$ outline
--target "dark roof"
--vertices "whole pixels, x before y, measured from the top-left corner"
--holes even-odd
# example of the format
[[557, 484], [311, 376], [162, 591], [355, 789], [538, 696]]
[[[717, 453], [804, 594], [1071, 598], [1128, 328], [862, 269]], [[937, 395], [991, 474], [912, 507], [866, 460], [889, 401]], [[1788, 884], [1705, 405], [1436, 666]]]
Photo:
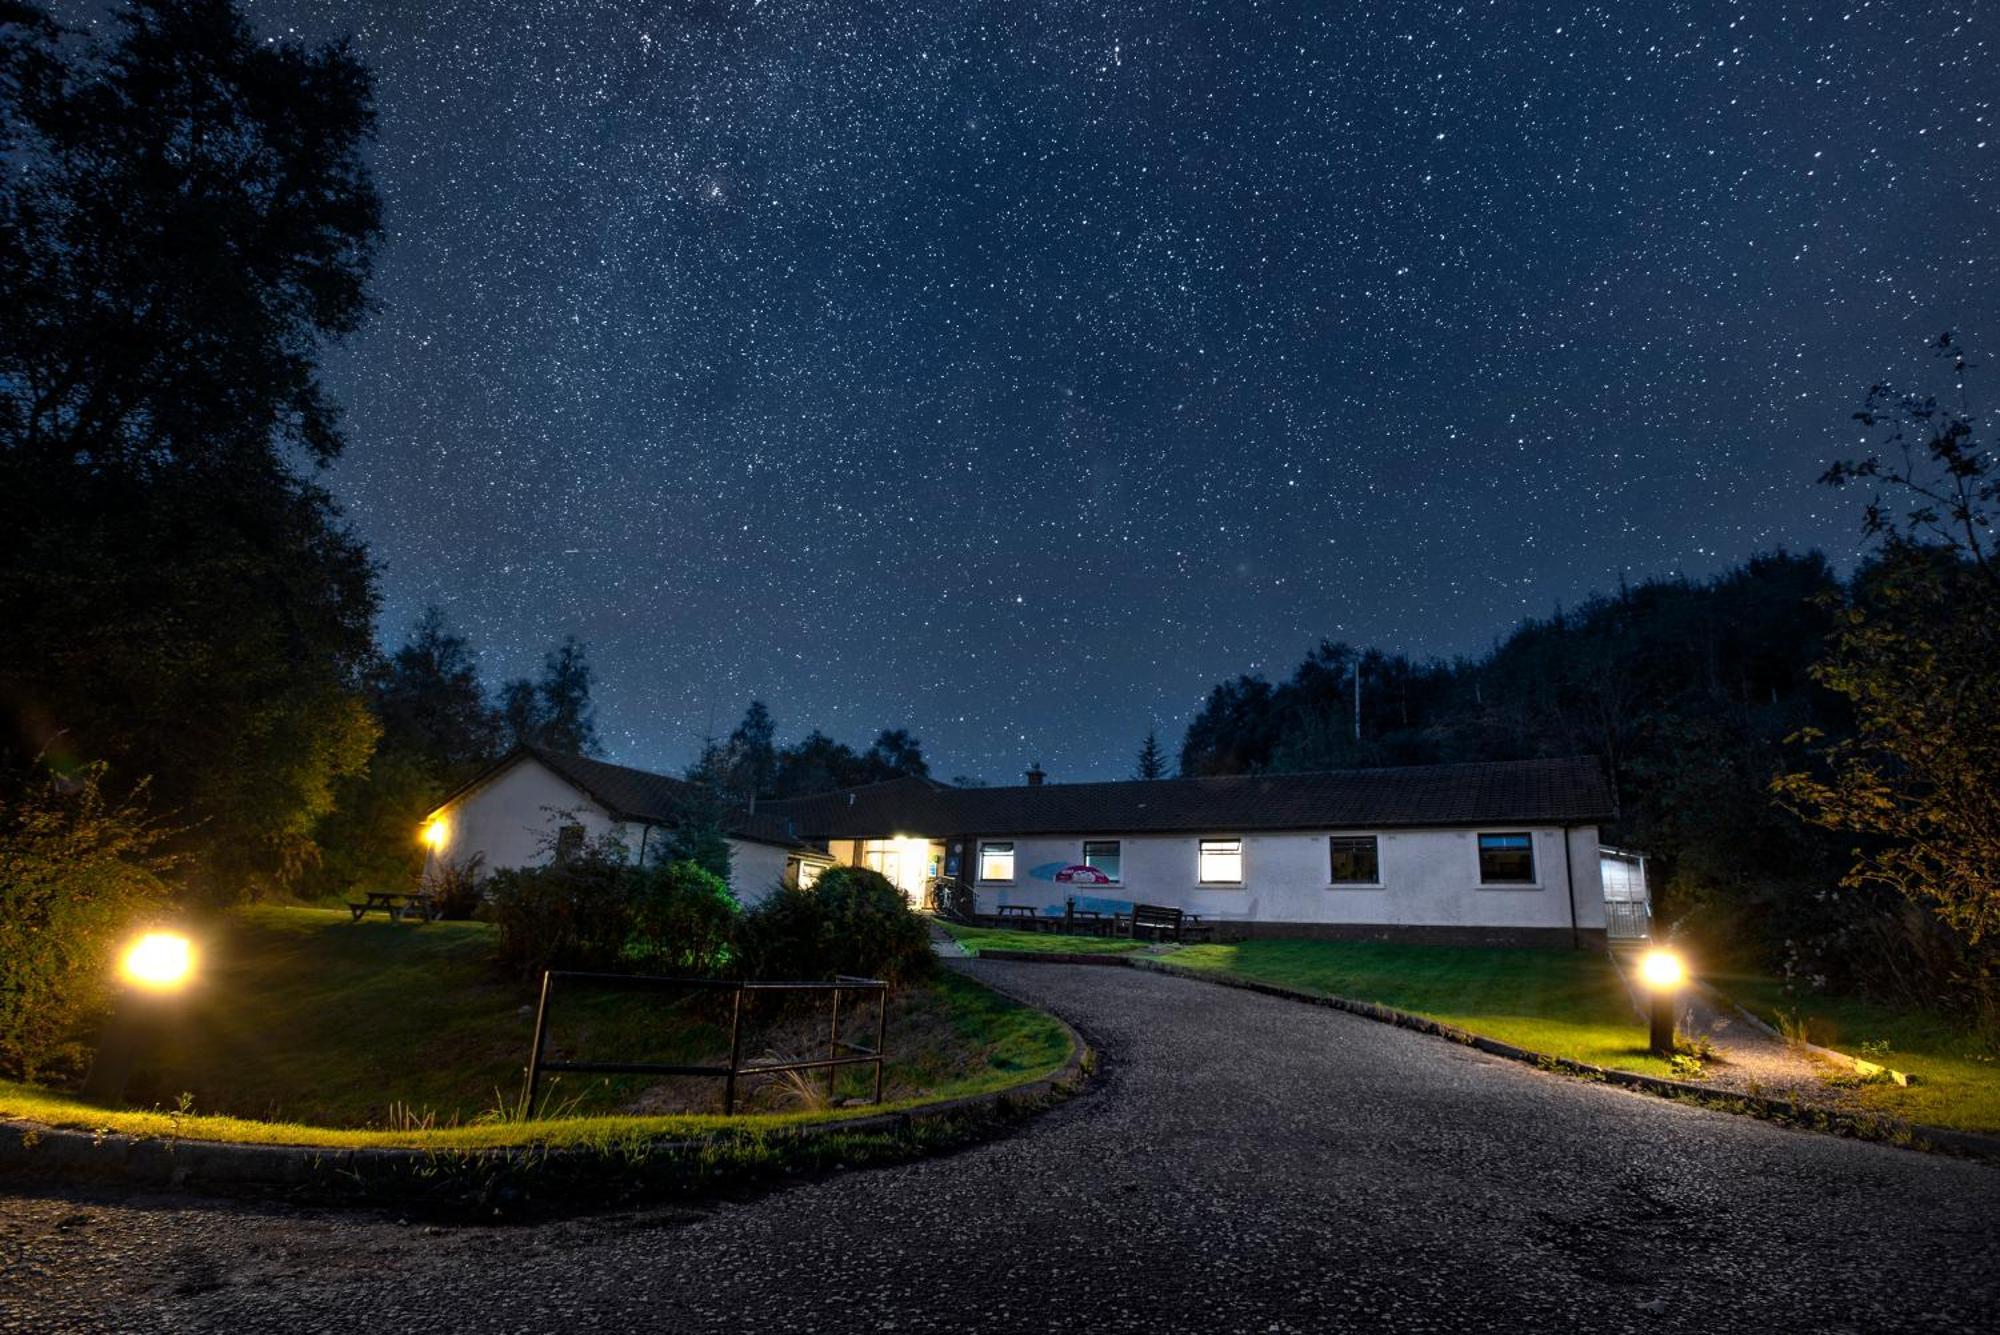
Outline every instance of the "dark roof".
[[902, 779], [806, 798], [769, 803], [767, 810], [790, 817], [800, 833], [811, 838], [884, 837], [896, 834], [1091, 834], [1454, 826], [1497, 824], [1603, 824], [1616, 817], [1613, 792], [1594, 758], [1570, 758], [1303, 773], [959, 789], [920, 779]]
[[[672, 825], [678, 820], [685, 802], [697, 792], [695, 786], [687, 781], [647, 771], [541, 747], [523, 745], [439, 803], [440, 810], [520, 759], [534, 759], [595, 800], [615, 818], [643, 823]], [[791, 819], [784, 814], [736, 810], [725, 813], [721, 822], [726, 833], [737, 838], [787, 847], [803, 847]]]

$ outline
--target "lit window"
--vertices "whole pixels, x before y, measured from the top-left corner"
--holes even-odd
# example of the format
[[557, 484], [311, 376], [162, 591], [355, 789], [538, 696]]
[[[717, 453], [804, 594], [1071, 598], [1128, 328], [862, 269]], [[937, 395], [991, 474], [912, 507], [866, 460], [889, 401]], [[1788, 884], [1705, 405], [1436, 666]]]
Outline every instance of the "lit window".
[[1496, 833], [1478, 835], [1479, 876], [1483, 884], [1532, 884], [1535, 879], [1532, 839], [1528, 833]]
[[827, 865], [819, 862], [801, 861], [798, 865], [796, 882], [799, 889], [804, 890], [812, 889]]
[[1014, 878], [1015, 856], [1015, 845], [1012, 841], [984, 843], [980, 845], [979, 872], [981, 881], [998, 882], [1011, 882]]
[[1083, 864], [1100, 872], [1114, 882], [1121, 882], [1121, 844], [1117, 841], [1086, 841], [1083, 845]]
[[1377, 838], [1373, 836], [1336, 836], [1330, 838], [1331, 882], [1337, 885], [1374, 885], [1380, 882]]
[[1243, 880], [1243, 847], [1241, 838], [1203, 839], [1199, 845], [1199, 881], [1204, 884], [1241, 884]]

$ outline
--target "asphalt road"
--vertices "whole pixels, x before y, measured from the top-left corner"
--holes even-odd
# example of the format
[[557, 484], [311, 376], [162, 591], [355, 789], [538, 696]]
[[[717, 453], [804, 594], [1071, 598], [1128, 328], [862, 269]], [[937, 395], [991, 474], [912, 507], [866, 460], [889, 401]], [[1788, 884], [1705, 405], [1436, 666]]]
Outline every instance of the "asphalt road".
[[1425, 1331], [1534, 1329], [1835, 1331], [2000, 1329], [2000, 1168], [1825, 1137], [1565, 1079], [1337, 1012], [1137, 971], [975, 962], [969, 970], [1080, 1025], [1107, 1058], [1093, 1090], [999, 1141], [903, 1167], [831, 1175], [744, 1202], [610, 1214], [533, 1226], [436, 1228], [380, 1216], [64, 1190], [0, 1196], [0, 1330], [232, 1331], [956, 1330]]

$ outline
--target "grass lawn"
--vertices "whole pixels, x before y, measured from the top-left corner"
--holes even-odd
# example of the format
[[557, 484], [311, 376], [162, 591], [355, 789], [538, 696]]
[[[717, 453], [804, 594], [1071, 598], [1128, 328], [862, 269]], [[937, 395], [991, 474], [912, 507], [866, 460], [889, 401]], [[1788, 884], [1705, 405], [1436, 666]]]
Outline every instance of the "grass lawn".
[[[204, 944], [201, 983], [156, 1061], [135, 1072], [133, 1109], [114, 1113], [52, 1090], [0, 1082], [0, 1115], [150, 1134], [344, 1146], [416, 1144], [445, 1148], [542, 1141], [558, 1143], [743, 1125], [778, 1127], [870, 1110], [826, 1108], [820, 1091], [771, 1077], [739, 1084], [739, 1106], [763, 1115], [721, 1119], [719, 1079], [554, 1076], [543, 1118], [528, 1128], [495, 1115], [517, 1098], [533, 1025], [534, 988], [494, 973], [492, 930], [477, 923], [394, 924], [378, 919], [353, 924], [345, 911], [260, 907], [228, 914]], [[998, 1089], [1052, 1074], [1070, 1058], [1070, 1040], [1057, 1021], [954, 975], [898, 993], [890, 1002], [885, 1105], [899, 1107]], [[670, 995], [580, 991], [557, 995], [550, 1028], [550, 1054], [607, 1060], [727, 1062], [727, 1015]], [[745, 1024], [744, 1059], [824, 1055], [827, 1013], [754, 1014]], [[839, 1098], [866, 1098], [873, 1075], [858, 1067], [843, 1076]], [[873, 1043], [873, 1006], [842, 1025], [843, 1037]], [[184, 1094], [191, 1096], [192, 1116], [172, 1113]]]
[[1468, 948], [1380, 942], [1274, 940], [1184, 947], [1164, 959], [1168, 965], [1194, 972], [1236, 976], [1410, 1011], [1538, 1052], [1648, 1074], [1669, 1075], [1668, 1064], [1647, 1052], [1647, 1033], [1608, 957], [1601, 951]]
[[1809, 993], [1789, 994], [1781, 981], [1765, 978], [1733, 977], [1713, 980], [1725, 993], [1766, 1021], [1782, 1028], [1780, 1016], [1804, 1019], [1811, 1042], [1915, 1075], [1919, 1083], [1906, 1087], [1877, 1082], [1861, 1083], [1854, 1092], [1863, 1104], [1876, 1112], [1916, 1122], [1969, 1131], [2000, 1132], [2000, 1056], [1967, 1028], [1940, 1014], [1899, 1009], [1866, 1000]]
[[1073, 936], [965, 926], [940, 921], [941, 926], [969, 952], [976, 955], [983, 950], [1012, 950], [1056, 953], [1119, 954], [1143, 949], [1147, 943], [1108, 937]]

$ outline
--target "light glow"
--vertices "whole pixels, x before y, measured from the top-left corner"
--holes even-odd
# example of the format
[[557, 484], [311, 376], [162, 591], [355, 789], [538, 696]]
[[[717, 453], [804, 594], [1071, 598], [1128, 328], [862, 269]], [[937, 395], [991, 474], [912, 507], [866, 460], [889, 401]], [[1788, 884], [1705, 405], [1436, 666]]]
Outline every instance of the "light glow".
[[421, 841], [434, 851], [441, 851], [449, 839], [450, 829], [448, 822], [442, 817], [437, 817], [428, 822], [423, 828], [420, 835]]
[[170, 991], [183, 986], [193, 974], [194, 950], [188, 938], [177, 933], [156, 931], [144, 934], [127, 949], [120, 960], [120, 974], [128, 984], [152, 991]]
[[1686, 983], [1688, 974], [1685, 962], [1678, 953], [1667, 949], [1654, 949], [1646, 953], [1641, 959], [1639, 969], [1641, 981], [1648, 987], [1657, 991], [1667, 991], [1677, 989]]

